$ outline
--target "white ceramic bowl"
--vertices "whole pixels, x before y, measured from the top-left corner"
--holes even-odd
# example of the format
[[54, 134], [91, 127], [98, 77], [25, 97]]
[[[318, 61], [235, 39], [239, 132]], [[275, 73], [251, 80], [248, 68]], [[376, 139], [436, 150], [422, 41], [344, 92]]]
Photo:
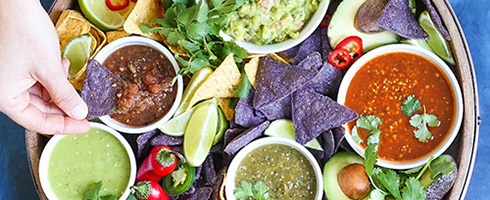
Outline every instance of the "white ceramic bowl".
[[[411, 45], [401, 44], [394, 44], [392, 45], [388, 45], [377, 48], [367, 53], [361, 57], [351, 66], [345, 75], [341, 83], [338, 95], [338, 103], [344, 105], [348, 88], [354, 76], [360, 68], [364, 66], [369, 61], [381, 55], [396, 52], [403, 52], [415, 54], [423, 57], [434, 63], [447, 78], [449, 82], [449, 86], [454, 93], [455, 109], [455, 117], [448, 135], [442, 143], [435, 150], [424, 157], [408, 162], [397, 162], [378, 159], [377, 165], [388, 168], [400, 170], [414, 168], [422, 165], [429, 161], [431, 156], [437, 157], [447, 150], [456, 137], [459, 131], [463, 116], [463, 100], [461, 90], [457, 79], [447, 64], [435, 54], [425, 49]], [[350, 145], [359, 155], [364, 156], [364, 149], [359, 146], [353, 139], [346, 125], [344, 127], [347, 131], [345, 138]]]
[[280, 144], [289, 146], [299, 151], [305, 156], [312, 166], [315, 174], [317, 187], [316, 194], [314, 200], [321, 200], [323, 196], [323, 177], [322, 172], [318, 163], [314, 156], [303, 146], [293, 140], [284, 138], [274, 137], [266, 137], [257, 140], [249, 144], [239, 151], [233, 159], [227, 171], [227, 174], [225, 182], [225, 195], [228, 200], [237, 200], [234, 196], [235, 184], [235, 175], [240, 164], [247, 154], [261, 146], [273, 144]]
[[[53, 200], [58, 200], [58, 198], [53, 191], [49, 182], [48, 176], [48, 172], [50, 157], [53, 149], [56, 145], [65, 135], [54, 135], [48, 142], [42, 151], [41, 156], [39, 162], [39, 176], [42, 189], [48, 199]], [[135, 158], [133, 151], [131, 147], [125, 138], [119, 133], [113, 129], [102, 124], [98, 123], [90, 122], [90, 127], [103, 130], [108, 132], [117, 138], [124, 147], [128, 155], [130, 163], [130, 175], [128, 183], [125, 190], [123, 194], [118, 200], [125, 200], [129, 196], [130, 192], [130, 188], [135, 181], [137, 168]]]
[[[305, 25], [300, 32], [300, 36], [296, 39], [288, 39], [283, 42], [265, 45], [260, 45], [245, 41], [235, 41], [237, 45], [245, 49], [248, 53], [255, 54], [265, 54], [279, 52], [284, 51], [293, 47], [297, 45], [303, 41], [311, 35], [316, 29], [324, 18], [330, 3], [330, 0], [322, 0], [319, 5], [317, 11], [313, 14]], [[235, 40], [231, 36], [227, 34], [223, 31], [220, 31], [220, 36], [226, 41]]]
[[[100, 50], [94, 59], [102, 64], [112, 53], [121, 48], [127, 46], [135, 45], [139, 45], [148, 46], [158, 50], [168, 58], [174, 69], [176, 74], [178, 74], [179, 68], [178, 64], [173, 55], [169, 50], [161, 44], [153, 40], [144, 37], [136, 36], [131, 36], [129, 37], [124, 37], [110, 43]], [[109, 126], [121, 132], [128, 133], [137, 134], [147, 132], [155, 129], [159, 127], [169, 120], [173, 115], [177, 109], [180, 103], [182, 97], [183, 91], [183, 80], [181, 76], [178, 76], [177, 81], [177, 91], [175, 100], [171, 108], [165, 116], [149, 125], [141, 126], [130, 126], [119, 122], [113, 119], [109, 116], [104, 116], [100, 117], [100, 120]]]

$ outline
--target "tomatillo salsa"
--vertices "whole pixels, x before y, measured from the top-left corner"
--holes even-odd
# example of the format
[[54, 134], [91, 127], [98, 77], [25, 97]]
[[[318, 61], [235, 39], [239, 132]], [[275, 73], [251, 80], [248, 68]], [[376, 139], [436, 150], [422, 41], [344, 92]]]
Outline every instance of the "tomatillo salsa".
[[121, 123], [133, 126], [143, 126], [154, 122], [160, 119], [168, 113], [176, 97], [177, 87], [177, 83], [172, 86], [172, 81], [176, 74], [173, 66], [165, 55], [158, 50], [151, 47], [139, 45], [130, 45], [117, 50], [113, 53], [104, 61], [104, 65], [115, 74], [119, 75], [123, 80], [123, 89], [117, 93], [117, 112], [111, 115], [111, 117]]
[[272, 199], [308, 200], [314, 200], [316, 193], [316, 179], [313, 167], [307, 158], [299, 151], [289, 146], [278, 144], [269, 144], [257, 148], [246, 155], [239, 165], [235, 177], [235, 184], [238, 186], [243, 180], [253, 184], [261, 180], [269, 189], [269, 193]]
[[[378, 154], [379, 158], [389, 161], [411, 161], [425, 156], [433, 152], [447, 137], [455, 119], [455, 96], [444, 73], [432, 62], [421, 56], [409, 53], [395, 52], [379, 56], [366, 63], [354, 76], [349, 86], [346, 97], [345, 106], [357, 112], [361, 115], [375, 115], [381, 119], [380, 130], [380, 141]], [[401, 108], [407, 96], [413, 96], [419, 100], [422, 107], [413, 114], [424, 114], [424, 106], [427, 113], [436, 116], [440, 122], [436, 127], [427, 127], [433, 136], [425, 142], [418, 141], [413, 132], [418, 129], [409, 123], [411, 118], [403, 113]], [[358, 135], [363, 141], [367, 141], [370, 131], [357, 127]], [[355, 121], [347, 124], [350, 131], [356, 125]], [[362, 142], [360, 146], [365, 147], [367, 142]]]
[[84, 134], [64, 136], [54, 147], [49, 160], [48, 175], [49, 183], [55, 195], [60, 199], [82, 199], [83, 195], [90, 187], [93, 183], [102, 181], [102, 187], [100, 191], [101, 196], [108, 195], [114, 195], [118, 198], [122, 196], [128, 184], [130, 176], [130, 161], [126, 150], [117, 138], [108, 132], [95, 128], [91, 128], [88, 132]]

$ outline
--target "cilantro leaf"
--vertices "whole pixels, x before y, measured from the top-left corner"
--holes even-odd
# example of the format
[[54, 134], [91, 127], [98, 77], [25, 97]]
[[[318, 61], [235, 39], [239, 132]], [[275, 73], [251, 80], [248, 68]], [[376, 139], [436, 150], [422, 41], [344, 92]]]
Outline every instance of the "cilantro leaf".
[[418, 128], [418, 129], [414, 131], [414, 134], [417, 139], [421, 142], [425, 142], [430, 139], [431, 139], [432, 135], [430, 131], [428, 129], [427, 125], [431, 127], [436, 127], [440, 125], [440, 122], [435, 115], [428, 114], [427, 115], [426, 110], [424, 105], [424, 112], [422, 115], [416, 114], [411, 117], [409, 122], [411, 126]]
[[384, 169], [380, 170], [375, 172], [377, 173], [373, 173], [373, 178], [374, 178], [385, 188], [389, 191], [391, 195], [397, 199], [401, 198], [399, 189], [400, 183], [400, 178], [396, 172], [390, 169]]
[[375, 129], [371, 131], [371, 135], [368, 138], [368, 139], [367, 143], [370, 144], [379, 144], [380, 139], [379, 139], [381, 132], [379, 129]]
[[434, 180], [435, 180], [444, 174], [447, 174], [454, 170], [454, 167], [452, 163], [452, 158], [447, 156], [445, 156], [443, 155], [430, 164], [429, 167], [431, 174], [430, 178]]
[[249, 197], [253, 197], [252, 188], [252, 184], [246, 181], [241, 181], [239, 187], [235, 189], [234, 196], [239, 199], [248, 199]]
[[171, 45], [177, 45], [179, 40], [185, 39], [176, 31], [172, 31], [174, 32], [170, 32], [167, 37], [167, 43]]
[[200, 1], [198, 5], [200, 8], [198, 12], [196, 20], [201, 23], [205, 23], [208, 19], [208, 16], [209, 8], [207, 4], [208, 3], [201, 3], [204, 1]]
[[359, 137], [358, 133], [357, 126], [354, 126], [352, 129], [351, 133], [352, 137], [352, 138], [354, 141], [355, 142], [359, 144], [363, 143], [363, 140]]
[[403, 102], [403, 104], [401, 108], [402, 112], [408, 117], [410, 116], [421, 108], [421, 106], [420, 101], [413, 95], [409, 95], [411, 96], [407, 96], [407, 97]]
[[143, 33], [154, 33], [165, 29], [166, 28], [160, 27], [149, 27], [149, 25], [145, 23], [141, 23], [140, 26], [141, 29]]
[[378, 189], [375, 189], [370, 192], [369, 197], [367, 200], [385, 200], [386, 193], [385, 193], [382, 191]]
[[239, 187], [235, 189], [235, 191], [234, 196], [237, 198], [241, 200], [245, 200], [250, 198], [258, 200], [272, 200], [268, 192], [268, 188], [263, 181], [259, 181], [252, 185], [252, 184], [246, 181], [241, 181]]
[[357, 119], [356, 126], [371, 131], [377, 129], [378, 129], [379, 124], [381, 123], [381, 119], [378, 117], [374, 115], [371, 115], [367, 116], [361, 115], [358, 120]]
[[436, 116], [434, 115], [428, 114], [424, 114], [424, 119], [430, 127], [435, 127], [439, 126], [440, 122]]
[[83, 196], [83, 200], [117, 200], [116, 196], [114, 195], [106, 195], [101, 197], [99, 193], [101, 189], [102, 185], [102, 181], [100, 181], [92, 184], [89, 189], [85, 192]]
[[242, 71], [241, 75], [241, 79], [240, 83], [236, 86], [235, 92], [240, 99], [242, 99], [247, 98], [247, 97], [252, 86], [248, 79], [247, 74]]
[[421, 142], [425, 142], [431, 139], [432, 135], [425, 124], [425, 122], [423, 125], [419, 127], [420, 128], [414, 131], [414, 136]]
[[422, 184], [414, 177], [410, 177], [405, 183], [405, 187], [401, 189], [402, 195], [402, 199], [405, 200], [416, 200], [425, 199], [426, 193]]
[[365, 149], [364, 156], [364, 165], [366, 170], [366, 174], [369, 176], [371, 176], [373, 171], [374, 165], [376, 164], [377, 154], [378, 144], [371, 143], [370, 145], [369, 143]]

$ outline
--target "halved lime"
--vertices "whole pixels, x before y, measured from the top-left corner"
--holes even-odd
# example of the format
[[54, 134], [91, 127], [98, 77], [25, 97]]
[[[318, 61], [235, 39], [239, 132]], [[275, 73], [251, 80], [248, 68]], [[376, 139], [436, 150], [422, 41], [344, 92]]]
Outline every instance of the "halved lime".
[[192, 98], [198, 87], [213, 71], [211, 68], [207, 67], [199, 70], [193, 75], [183, 94], [182, 100], [175, 114], [176, 115], [180, 115], [178, 114], [184, 113], [189, 105], [190, 101]]
[[428, 44], [436, 54], [449, 64], [454, 65], [455, 65], [455, 61], [454, 61], [451, 48], [449, 42], [447, 41], [431, 19], [427, 11], [423, 11], [425, 12], [422, 12], [419, 18], [419, 22], [422, 28], [428, 33], [430, 38], [427, 42]]
[[[287, 138], [292, 140], [296, 140], [294, 129], [294, 126], [291, 120], [285, 119], [277, 119], [270, 123], [269, 127], [264, 131], [264, 135], [276, 137], [280, 137]], [[323, 149], [317, 139], [315, 139], [305, 144], [304, 146], [309, 148], [318, 150], [323, 151]]]
[[181, 114], [177, 116], [166, 122], [163, 126], [159, 127], [160, 131], [161, 131], [165, 134], [172, 136], [180, 137], [183, 136], [188, 123], [191, 116], [194, 110], [195, 109], [192, 109], [187, 112]]
[[111, 11], [106, 5], [105, 0], [78, 0], [79, 5], [85, 17], [99, 28], [105, 31], [118, 29], [122, 27], [125, 21], [121, 14], [116, 11]]
[[83, 67], [87, 62], [90, 56], [91, 50], [91, 45], [92, 41], [91, 37], [87, 34], [76, 37], [69, 42], [68, 42], [63, 51], [62, 56], [63, 58], [67, 58], [70, 61], [69, 72], [68, 74], [70, 78], [76, 75]]
[[228, 122], [223, 112], [219, 106], [217, 106], [218, 114], [218, 126], [216, 134], [214, 140], [213, 145], [214, 145], [220, 141], [223, 137], [224, 134], [228, 127]]
[[214, 103], [205, 102], [198, 105], [195, 109], [189, 120], [189, 122], [185, 130], [183, 147], [184, 155], [189, 165], [194, 166], [200, 166], [205, 160], [208, 155], [214, 140], [216, 134], [218, 122], [218, 112]]

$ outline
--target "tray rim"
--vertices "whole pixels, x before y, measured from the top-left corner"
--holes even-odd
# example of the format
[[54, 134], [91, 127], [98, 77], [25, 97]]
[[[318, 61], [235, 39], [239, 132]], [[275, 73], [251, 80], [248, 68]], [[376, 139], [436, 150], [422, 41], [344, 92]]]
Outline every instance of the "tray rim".
[[[458, 77], [460, 84], [463, 86], [472, 86], [470, 88], [473, 92], [473, 98], [463, 97], [465, 100], [469, 100], [473, 105], [471, 111], [471, 116], [467, 115], [467, 110], [465, 105], [465, 118], [474, 118], [474, 120], [463, 119], [463, 125], [460, 129], [460, 132], [464, 132], [464, 128], [467, 126], [472, 129], [472, 134], [465, 136], [473, 136], [469, 142], [472, 143], [469, 149], [464, 149], [462, 143], [459, 148], [458, 156], [463, 151], [468, 151], [469, 158], [460, 158], [460, 161], [464, 159], [468, 162], [458, 163], [459, 171], [464, 163], [466, 173], [463, 174], [458, 172], [457, 182], [462, 182], [462, 184], [455, 185], [447, 195], [451, 199], [464, 199], [468, 190], [472, 175], [475, 163], [478, 145], [479, 131], [481, 120], [479, 106], [479, 99], [477, 83], [473, 60], [471, 54], [465, 35], [457, 16], [448, 0], [441, 1], [432, 1], [439, 13], [443, 10], [450, 15], [450, 19], [446, 18], [442, 19], [448, 29], [452, 28], [457, 31], [457, 35], [452, 35], [453, 40], [457, 39], [456, 42], [460, 42], [462, 46], [460, 48], [456, 49], [454, 40], [451, 42], [454, 53], [463, 57], [458, 57], [457, 61], [463, 61], [463, 63], [457, 63], [458, 68], [455, 70], [461, 70], [464, 66], [470, 69], [463, 73], [459, 73], [456, 75], [469, 75], [471, 83], [467, 83], [463, 85], [462, 77]], [[46, 139], [44, 136], [33, 131], [25, 130], [27, 157], [31, 175], [40, 199], [46, 199], [42, 190], [39, 184], [38, 167], [33, 168], [33, 159], [39, 161], [39, 155], [33, 155], [30, 150], [34, 151], [32, 141], [28, 139], [32, 137], [37, 137], [36, 142], [39, 142], [39, 138]], [[53, 22], [56, 22], [61, 11], [71, 7], [75, 1], [73, 0], [54, 0], [53, 5], [47, 10]], [[463, 138], [459, 140], [461, 143], [468, 142]], [[464, 53], [454, 51], [464, 49]], [[463, 93], [464, 95], [464, 88], [462, 87]], [[453, 37], [458, 35], [458, 38]], [[451, 19], [453, 24], [451, 25]]]

